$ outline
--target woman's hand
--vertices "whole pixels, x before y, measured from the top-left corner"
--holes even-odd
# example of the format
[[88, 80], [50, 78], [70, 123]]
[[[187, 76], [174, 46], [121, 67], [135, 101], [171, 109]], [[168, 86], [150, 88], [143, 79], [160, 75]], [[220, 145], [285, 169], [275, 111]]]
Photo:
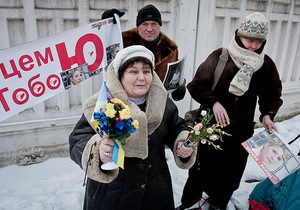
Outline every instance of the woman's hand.
[[218, 123], [222, 126], [220, 127], [224, 127], [230, 124], [230, 120], [226, 110], [225, 109], [219, 102], [216, 102], [213, 106], [213, 111], [215, 118], [217, 122]]
[[273, 129], [274, 130], [279, 133], [276, 126], [271, 119], [269, 115], [264, 115], [264, 117], [262, 119], [262, 123], [265, 129], [266, 128], [269, 132], [270, 133], [272, 133]]
[[107, 138], [104, 138], [101, 142], [100, 146], [99, 147], [100, 161], [101, 159], [102, 163], [104, 163], [112, 161], [112, 154], [114, 145], [114, 141]]
[[183, 144], [185, 143], [181, 141], [182, 142], [179, 142], [177, 147], [176, 154], [178, 157], [185, 158], [190, 157], [194, 150], [193, 147], [185, 147]]

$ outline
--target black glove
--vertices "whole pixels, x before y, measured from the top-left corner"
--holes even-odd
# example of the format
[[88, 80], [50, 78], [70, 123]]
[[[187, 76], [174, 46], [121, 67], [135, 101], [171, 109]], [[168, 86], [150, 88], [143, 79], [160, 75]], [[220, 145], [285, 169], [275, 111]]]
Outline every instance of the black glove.
[[104, 11], [102, 15], [101, 20], [113, 17], [113, 23], [116, 23], [116, 20], [114, 16], [115, 12], [120, 18], [126, 13], [124, 12], [122, 12], [117, 9], [110, 9], [105, 11]]
[[176, 90], [171, 93], [173, 99], [176, 101], [182, 100], [184, 98], [186, 91], [186, 89], [185, 84], [183, 84], [176, 89]]

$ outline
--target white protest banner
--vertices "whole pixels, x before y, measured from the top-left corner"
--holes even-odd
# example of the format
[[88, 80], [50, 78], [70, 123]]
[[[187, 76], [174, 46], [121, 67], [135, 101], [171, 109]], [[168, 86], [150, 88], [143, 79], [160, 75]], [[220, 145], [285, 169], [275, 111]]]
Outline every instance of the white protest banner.
[[119, 23], [113, 25], [113, 18], [95, 22], [88, 25], [76, 28], [72, 30], [57, 34], [0, 51], [0, 121], [1, 121], [62, 92], [77, 84], [72, 78], [76, 71], [80, 72], [81, 81], [90, 77], [100, 72], [109, 63], [112, 58], [111, 49], [115, 47], [123, 48], [121, 31]]

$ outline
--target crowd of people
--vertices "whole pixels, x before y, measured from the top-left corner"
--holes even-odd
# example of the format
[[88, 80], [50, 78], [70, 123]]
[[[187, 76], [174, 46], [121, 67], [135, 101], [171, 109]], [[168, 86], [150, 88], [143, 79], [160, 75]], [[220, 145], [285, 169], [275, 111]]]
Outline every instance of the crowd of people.
[[[223, 48], [215, 49], [198, 68], [192, 80], [186, 85], [184, 79], [170, 96], [162, 83], [166, 75], [168, 63], [178, 61], [178, 45], [160, 30], [162, 23], [161, 12], [152, 4], [145, 6], [138, 11], [135, 28], [122, 32], [124, 48], [117, 53], [108, 67], [106, 83], [113, 96], [122, 100], [131, 109], [131, 116], [139, 121], [139, 127], [136, 132], [129, 137], [127, 143], [122, 146], [125, 152], [124, 169], [102, 170], [101, 165], [112, 160], [113, 149], [116, 142], [106, 136], [100, 136], [97, 129], [90, 122], [97, 99], [97, 94], [93, 95], [84, 103], [82, 117], [75, 126], [69, 138], [71, 158], [84, 170], [87, 176], [87, 183], [83, 209], [99, 209], [103, 210], [122, 209], [171, 209], [181, 210], [190, 208], [202, 199], [204, 193], [209, 196], [204, 201], [201, 209], [225, 209], [233, 193], [239, 186], [246, 165], [248, 154], [240, 144], [254, 134], [254, 116], [257, 104], [260, 112], [260, 120], [262, 124], [269, 132], [278, 131], [274, 122], [274, 118], [283, 102], [281, 98], [282, 84], [274, 61], [263, 52], [266, 42], [269, 28], [268, 21], [262, 13], [255, 12], [245, 17], [234, 33], [227, 47], [229, 55], [228, 60], [214, 90], [210, 89], [214, 81], [214, 72]], [[201, 144], [197, 147], [190, 147], [183, 145], [191, 129], [179, 115], [174, 101], [183, 100], [187, 88], [193, 100], [201, 104], [203, 109], [212, 111], [214, 117], [211, 123], [219, 123], [225, 131], [232, 135], [224, 137], [224, 141], [221, 145], [222, 150], [215, 150], [211, 145]], [[171, 178], [165, 156], [165, 147], [172, 150], [177, 166], [187, 170], [189, 175], [183, 190], [180, 206], [174, 206]], [[115, 9], [104, 11], [102, 19], [113, 17], [115, 13], [122, 17], [125, 13]], [[170, 83], [178, 83], [178, 75]]]

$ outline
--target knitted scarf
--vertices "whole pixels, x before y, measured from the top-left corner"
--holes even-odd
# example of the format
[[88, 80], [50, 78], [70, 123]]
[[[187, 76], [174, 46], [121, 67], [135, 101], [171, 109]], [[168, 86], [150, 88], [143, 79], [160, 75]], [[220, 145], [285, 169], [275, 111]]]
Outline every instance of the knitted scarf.
[[229, 93], [230, 92], [238, 96], [242, 96], [249, 88], [249, 86], [253, 73], [260, 69], [264, 62], [264, 53], [259, 54], [255, 52], [250, 51], [239, 46], [236, 41], [234, 35], [228, 46], [228, 50], [231, 57], [236, 66], [241, 69], [236, 73], [236, 74], [231, 82], [229, 89]]

